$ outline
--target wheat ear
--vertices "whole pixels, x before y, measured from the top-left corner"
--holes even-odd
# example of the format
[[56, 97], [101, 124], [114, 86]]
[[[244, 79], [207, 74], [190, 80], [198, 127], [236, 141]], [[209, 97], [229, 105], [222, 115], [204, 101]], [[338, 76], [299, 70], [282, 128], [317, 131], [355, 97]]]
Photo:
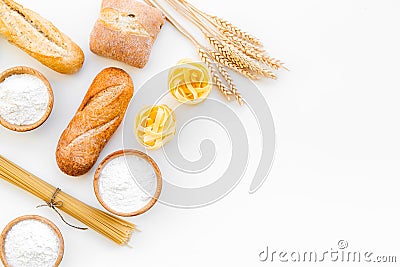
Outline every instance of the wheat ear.
[[207, 66], [213, 78], [213, 82], [216, 84], [219, 89], [227, 99], [229, 101], [230, 101], [230, 97], [233, 93], [226, 87], [220, 78], [209, 57], [204, 49], [200, 48], [198, 48], [197, 51], [201, 59]]
[[267, 56], [264, 55], [261, 61], [266, 64], [270, 66], [272, 68], [276, 70], [280, 69], [281, 68], [285, 70], [288, 70], [288, 68], [285, 68], [287, 67], [283, 65], [285, 64], [278, 59]]
[[264, 69], [262, 75], [259, 74], [261, 73], [256, 73], [249, 69], [245, 68], [241, 68], [235, 63], [231, 61], [222, 54], [218, 52], [213, 51], [209, 51], [213, 59], [231, 69], [243, 75], [248, 78], [252, 79], [253, 80], [259, 80], [263, 77], [276, 80], [277, 76], [270, 70], [266, 69]]
[[225, 49], [228, 53], [230, 56], [229, 58], [233, 60], [240, 68], [246, 69], [246, 68], [254, 72], [262, 75], [266, 77], [268, 77], [268, 73], [266, 69], [262, 65], [255, 61], [250, 57], [245, 54], [239, 50], [233, 47], [234, 46], [224, 45]]
[[266, 65], [267, 65], [273, 69], [277, 70], [282, 68], [283, 69], [288, 70], [284, 65], [284, 64], [281, 60], [265, 55], [264, 52], [261, 52], [255, 49], [254, 50], [254, 46], [249, 46], [247, 42], [235, 43], [230, 40], [232, 39], [229, 39], [223, 36], [221, 39], [224, 42], [234, 46], [243, 53], [252, 58]]
[[217, 63], [218, 70], [227, 82], [233, 95], [234, 95], [237, 101], [240, 105], [243, 105], [243, 99], [241, 95], [238, 91], [231, 77], [224, 67], [219, 63]]
[[259, 39], [255, 37], [235, 26], [229, 22], [223, 19], [216, 16], [211, 16], [209, 15], [212, 20], [218, 25], [222, 28], [242, 38], [243, 39], [248, 41], [258, 46], [262, 47], [263, 45]]
[[[278, 63], [276, 62], [272, 62], [264, 55], [265, 51], [261, 48], [239, 37], [223, 28], [212, 20], [209, 15], [199, 10], [184, 0], [181, 1], [182, 6], [176, 3], [178, 0], [167, 0], [170, 4], [174, 6], [177, 11], [182, 12], [183, 15], [200, 29], [208, 41], [221, 55], [234, 64], [236, 64], [238, 69], [246, 69], [269, 78], [275, 79], [276, 75], [272, 73], [272, 71], [266, 69], [264, 65], [271, 66], [276, 69], [277, 64], [271, 65], [271, 63]], [[207, 27], [195, 13], [200, 15], [207, 20], [218, 29], [222, 29], [220, 32], [212, 30], [211, 28]]]
[[228, 45], [220, 41], [215, 38], [210, 36], [206, 36], [206, 37], [210, 44], [214, 46], [214, 47], [221, 55], [234, 64], [236, 64], [239, 69], [248, 69], [258, 74], [268, 77], [269, 72], [262, 66], [257, 62], [253, 61], [250, 57], [246, 55], [241, 51], [237, 49], [233, 46]]
[[218, 52], [214, 51], [210, 51], [210, 54], [213, 59], [217, 62], [251, 79], [256, 80], [260, 80], [263, 76], [255, 74], [256, 73], [251, 72], [246, 69], [242, 69], [240, 68], [235, 64], [228, 60], [228, 59]]
[[247, 49], [255, 50], [256, 51], [263, 54], [266, 52], [265, 49], [239, 37], [227, 30], [220, 27], [217, 27], [218, 30], [224, 39], [227, 39], [227, 42], [235, 44], [235, 45], [244, 47]]

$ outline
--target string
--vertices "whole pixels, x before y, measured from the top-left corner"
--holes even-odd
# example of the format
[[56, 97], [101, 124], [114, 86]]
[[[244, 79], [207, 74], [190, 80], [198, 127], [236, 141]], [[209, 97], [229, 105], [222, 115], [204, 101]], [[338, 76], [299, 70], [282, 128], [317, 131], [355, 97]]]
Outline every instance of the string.
[[49, 202], [46, 202], [46, 204], [40, 205], [35, 208], [45, 207], [47, 206], [54, 210], [57, 213], [64, 223], [73, 228], [81, 230], [88, 230], [88, 228], [75, 226], [67, 222], [61, 214], [57, 209], [58, 208], [62, 206], [63, 206], [63, 202], [59, 200], [60, 201], [57, 201], [55, 200], [57, 196], [57, 194], [62, 190], [59, 188], [57, 188], [53, 194]]

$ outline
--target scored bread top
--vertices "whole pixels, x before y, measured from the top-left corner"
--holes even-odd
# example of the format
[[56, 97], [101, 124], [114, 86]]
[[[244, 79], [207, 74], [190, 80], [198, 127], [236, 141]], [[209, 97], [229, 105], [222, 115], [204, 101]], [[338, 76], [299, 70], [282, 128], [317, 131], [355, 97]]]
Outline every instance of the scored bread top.
[[[55, 56], [60, 55], [64, 56], [68, 53], [64, 48], [63, 40], [59, 34], [54, 30], [54, 26], [38, 19], [38, 15], [32, 12], [28, 13], [24, 12], [24, 8], [19, 4], [5, 0], [0, 0], [0, 13], [2, 14], [1, 18], [4, 24], [7, 24], [8, 35], [17, 38], [15, 43], [22, 46], [26, 43], [26, 49], [30, 50], [34, 50], [34, 48], [38, 43], [43, 42], [46, 44], [43, 49], [43, 52], [50, 56]], [[29, 36], [25, 33], [29, 32], [33, 35]], [[53, 28], [51, 33], [48, 28]]]
[[137, 23], [140, 27], [144, 29], [154, 42], [160, 30], [164, 23], [165, 18], [161, 11], [157, 9], [146, 4], [135, 1], [129, 0], [103, 0], [101, 8], [102, 10], [113, 9], [117, 11], [122, 14], [125, 14], [132, 19], [132, 22]]
[[123, 70], [116, 68], [107, 68], [102, 71], [96, 76], [76, 113], [67, 127], [62, 134], [58, 143], [56, 155], [57, 163], [61, 170], [65, 173], [72, 176], [77, 176], [82, 175], [90, 170], [98, 158], [101, 151], [114, 133], [122, 121], [129, 103], [133, 94], [133, 84], [129, 75]]
[[165, 18], [159, 10], [142, 3], [131, 0], [103, 0], [100, 15], [95, 24], [90, 36], [90, 50], [96, 54], [124, 62], [138, 68], [143, 68], [148, 62], [153, 44], [158, 34], [165, 22]]
[[57, 29], [53, 24], [36, 13], [11, 0], [0, 0], [0, 34], [4, 35], [9, 41], [22, 49], [30, 55], [34, 57], [45, 65], [61, 73], [73, 73], [79, 70], [83, 64], [84, 58], [82, 50], [68, 37]]
[[135, 15], [125, 12], [120, 12], [114, 9], [106, 8], [101, 11], [99, 19], [101, 21], [108, 27], [113, 29], [127, 32], [138, 35], [146, 36], [150, 36], [146, 30], [141, 24], [137, 22], [137, 19]]

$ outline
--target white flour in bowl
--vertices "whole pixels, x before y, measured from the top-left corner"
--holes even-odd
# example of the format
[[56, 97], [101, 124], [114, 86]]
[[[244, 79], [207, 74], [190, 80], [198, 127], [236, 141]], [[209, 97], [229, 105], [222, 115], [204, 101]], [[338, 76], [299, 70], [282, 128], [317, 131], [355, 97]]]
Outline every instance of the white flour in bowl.
[[6, 260], [9, 265], [15, 267], [53, 267], [58, 257], [60, 246], [58, 236], [50, 226], [40, 221], [32, 219], [27, 219], [17, 223], [7, 232], [4, 244], [4, 248]]
[[119, 213], [130, 213], [138, 211], [148, 204], [156, 192], [157, 186], [157, 179], [156, 174], [151, 164], [146, 160], [138, 156], [134, 155], [125, 154], [125, 156], [120, 156], [109, 161], [103, 168], [100, 174], [98, 182], [98, 187], [100, 196], [105, 204], [112, 210]]
[[27, 74], [15, 74], [8, 77], [2, 82], [0, 84], [0, 116], [6, 121], [11, 124], [20, 126], [23, 125], [30, 125], [36, 123], [45, 115], [49, 102], [49, 95], [48, 90], [44, 82], [39, 78], [33, 75]]

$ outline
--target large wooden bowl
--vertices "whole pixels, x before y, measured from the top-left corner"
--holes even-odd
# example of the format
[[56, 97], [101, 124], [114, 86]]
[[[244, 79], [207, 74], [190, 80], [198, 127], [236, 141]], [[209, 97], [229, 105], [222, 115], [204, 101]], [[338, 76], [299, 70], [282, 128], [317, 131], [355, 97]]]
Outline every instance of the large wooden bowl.
[[8, 263], [6, 259], [5, 248], [5, 240], [8, 233], [13, 226], [22, 221], [27, 220], [36, 220], [41, 222], [49, 226], [54, 232], [57, 236], [59, 240], [59, 253], [55, 263], [54, 262], [54, 267], [55, 267], [59, 266], [64, 254], [64, 240], [62, 235], [56, 225], [47, 219], [43, 217], [36, 215], [26, 215], [17, 218], [10, 222], [4, 229], [0, 236], [0, 257], [1, 261], [5, 267], [13, 267], [8, 264]]
[[[162, 185], [162, 176], [160, 171], [157, 165], [153, 159], [149, 156], [141, 151], [135, 150], [119, 150], [107, 156], [99, 165], [95, 173], [94, 180], [93, 185], [94, 183], [94, 188], [95, 194], [98, 200], [103, 207], [110, 212], [116, 215], [125, 217], [129, 217], [138, 215], [143, 213], [147, 211], [155, 204], [159, 197], [161, 193]], [[149, 202], [149, 203], [139, 210], [128, 213], [124, 213], [118, 212], [110, 208], [103, 200], [100, 194], [99, 189], [99, 180], [102, 170], [107, 163], [114, 159], [118, 157], [124, 156], [125, 155], [133, 155], [145, 159], [153, 168], [155, 172], [157, 180], [157, 185], [156, 190], [154, 195]]]
[[28, 74], [33, 75], [41, 79], [47, 88], [49, 96], [49, 101], [48, 106], [45, 113], [41, 119], [33, 124], [27, 125], [15, 125], [8, 122], [0, 116], [0, 124], [9, 129], [15, 131], [20, 132], [24, 132], [32, 130], [42, 125], [46, 121], [50, 114], [52, 110], [54, 102], [54, 97], [52, 89], [50, 84], [43, 74], [32, 68], [23, 66], [18, 66], [6, 70], [0, 74], [0, 83], [4, 81], [8, 77], [13, 75], [24, 74]]

